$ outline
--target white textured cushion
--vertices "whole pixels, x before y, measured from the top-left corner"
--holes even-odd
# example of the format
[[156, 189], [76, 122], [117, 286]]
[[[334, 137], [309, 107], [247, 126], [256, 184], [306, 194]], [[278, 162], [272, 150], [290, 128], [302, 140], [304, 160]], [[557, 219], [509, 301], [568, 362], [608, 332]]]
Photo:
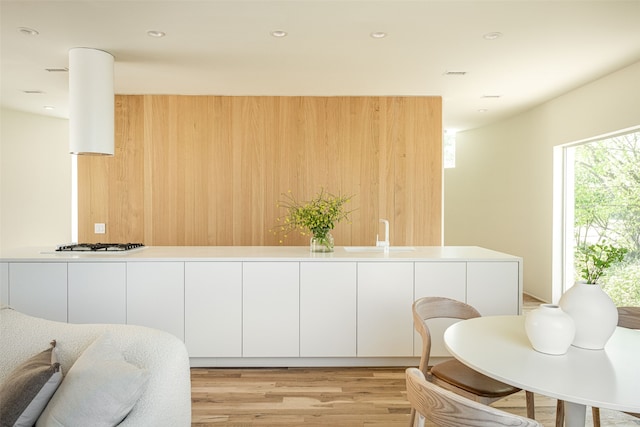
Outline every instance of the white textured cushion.
[[55, 339], [50, 346], [52, 347], [33, 356], [14, 369], [8, 379], [0, 388], [0, 422], [1, 426], [25, 427], [32, 427], [59, 386], [62, 380], [62, 373], [56, 357], [55, 344]]
[[73, 365], [37, 422], [36, 427], [62, 427], [85, 426], [99, 427], [116, 426], [127, 416], [140, 397], [149, 378], [149, 373], [125, 361], [123, 354], [112, 345], [110, 333], [105, 333], [87, 348]]
[[144, 392], [129, 414], [118, 427], [138, 427], [142, 426], [165, 427], [191, 427], [191, 405], [189, 359], [184, 343], [174, 336], [166, 332], [141, 326], [112, 324], [71, 324], [52, 321], [30, 316], [8, 308], [0, 308], [0, 385], [4, 383], [11, 372], [25, 360], [42, 350], [42, 345], [55, 337], [57, 342], [58, 360], [64, 373], [68, 372], [85, 349], [106, 331], [110, 332], [114, 346], [124, 355], [125, 360], [134, 365], [147, 370], [151, 375]]

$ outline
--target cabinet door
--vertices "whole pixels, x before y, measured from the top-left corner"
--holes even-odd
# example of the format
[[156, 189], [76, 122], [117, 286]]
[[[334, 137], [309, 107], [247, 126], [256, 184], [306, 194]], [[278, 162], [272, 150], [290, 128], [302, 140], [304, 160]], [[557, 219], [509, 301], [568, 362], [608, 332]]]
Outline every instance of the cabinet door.
[[29, 315], [46, 319], [63, 322], [67, 322], [67, 263], [9, 263], [9, 304], [15, 309]]
[[299, 262], [244, 262], [243, 267], [243, 357], [299, 357]]
[[107, 323], [126, 324], [126, 263], [101, 262], [97, 263], [68, 263], [68, 322], [73, 323]]
[[186, 262], [185, 267], [185, 341], [190, 357], [242, 357], [242, 262]]
[[8, 263], [0, 263], [0, 306], [9, 305], [9, 270]]
[[127, 262], [127, 324], [140, 325], [167, 331], [184, 341], [184, 262]]
[[[415, 262], [415, 299], [429, 296], [450, 298], [466, 303], [466, 262]], [[435, 357], [451, 357], [445, 346], [443, 336], [447, 327], [457, 321], [452, 319], [432, 319], [427, 322], [432, 337], [430, 356]], [[422, 341], [420, 335], [414, 331], [414, 356], [421, 356], [422, 348]]]
[[368, 263], [358, 263], [358, 297], [357, 330], [357, 353], [359, 357], [391, 357], [398, 356], [409, 357], [413, 355], [413, 327], [411, 307], [413, 302], [413, 263], [405, 262], [388, 262]]
[[475, 307], [482, 315], [515, 315], [519, 314], [520, 297], [519, 292], [519, 262], [467, 262], [467, 303]]
[[356, 262], [303, 262], [300, 266], [300, 357], [356, 357]]

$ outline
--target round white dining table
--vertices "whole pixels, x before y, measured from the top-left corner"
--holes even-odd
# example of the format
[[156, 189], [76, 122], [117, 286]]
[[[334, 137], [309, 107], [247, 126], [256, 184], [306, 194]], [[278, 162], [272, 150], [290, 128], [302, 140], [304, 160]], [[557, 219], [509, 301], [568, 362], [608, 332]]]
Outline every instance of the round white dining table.
[[570, 427], [585, 427], [585, 406], [591, 406], [635, 413], [640, 413], [640, 331], [618, 327], [603, 350], [589, 350], [571, 346], [565, 355], [549, 355], [535, 351], [527, 338], [524, 326], [525, 316], [486, 316], [458, 322], [450, 327], [444, 333], [445, 345], [453, 356], [470, 367], [486, 375], [516, 387], [565, 401], [565, 426]]

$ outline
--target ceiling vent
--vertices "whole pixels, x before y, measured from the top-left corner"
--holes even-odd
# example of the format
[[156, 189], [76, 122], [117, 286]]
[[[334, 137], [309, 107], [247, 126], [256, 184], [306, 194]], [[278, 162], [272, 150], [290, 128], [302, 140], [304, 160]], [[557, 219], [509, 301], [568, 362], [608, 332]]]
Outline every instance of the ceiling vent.
[[446, 70], [445, 75], [450, 76], [463, 76], [467, 74], [467, 72], [465, 71], [447, 71]]

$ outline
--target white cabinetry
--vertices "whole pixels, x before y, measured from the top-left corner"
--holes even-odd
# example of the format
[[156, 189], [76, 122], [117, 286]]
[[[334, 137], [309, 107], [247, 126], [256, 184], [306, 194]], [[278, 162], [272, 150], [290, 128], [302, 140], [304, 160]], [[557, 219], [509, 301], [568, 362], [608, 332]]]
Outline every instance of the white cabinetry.
[[242, 262], [186, 262], [185, 267], [185, 343], [191, 357], [242, 357]]
[[[424, 297], [444, 297], [466, 302], [466, 270], [467, 264], [463, 262], [415, 262], [415, 300]], [[450, 356], [444, 344], [443, 335], [446, 328], [457, 321], [450, 319], [432, 319], [427, 321], [432, 337], [430, 354], [434, 357], [446, 357]], [[421, 356], [422, 342], [420, 335], [414, 331], [414, 356]]]
[[129, 262], [127, 266], [127, 323], [132, 324], [146, 326], [167, 331], [184, 341], [184, 262]]
[[29, 315], [62, 322], [67, 322], [67, 263], [9, 263], [9, 304], [15, 309]]
[[356, 357], [356, 262], [303, 262], [300, 266], [300, 357]]
[[413, 262], [363, 262], [358, 264], [357, 347], [357, 356], [362, 357], [381, 357], [408, 356], [413, 354], [413, 333], [411, 307], [413, 302]]
[[68, 263], [68, 322], [73, 323], [109, 323], [126, 324], [126, 264], [122, 262], [115, 263], [99, 262], [97, 263]]
[[299, 262], [243, 262], [243, 357], [299, 357]]
[[415, 300], [427, 296], [434, 296], [445, 297], [461, 301], [465, 301], [466, 297], [466, 262], [415, 262]]
[[[327, 256], [312, 256], [305, 247], [149, 247], [143, 251], [126, 254], [51, 254], [20, 251], [0, 258], [0, 301], [30, 315], [70, 323], [123, 323], [140, 325], [167, 331], [184, 341], [194, 366], [282, 366], [389, 365], [413, 363], [422, 351], [420, 337], [414, 332], [411, 306], [416, 299], [426, 296], [448, 297], [474, 305], [482, 315], [520, 314], [522, 300], [522, 259], [476, 247], [418, 247], [414, 253], [364, 253], [353, 256], [341, 249]], [[435, 357], [449, 356], [442, 342], [443, 332], [452, 320], [429, 321], [433, 339], [431, 353]]]
[[467, 262], [467, 303], [475, 307], [483, 316], [492, 315], [520, 315], [521, 295], [518, 285], [519, 281], [519, 263], [515, 262]]

